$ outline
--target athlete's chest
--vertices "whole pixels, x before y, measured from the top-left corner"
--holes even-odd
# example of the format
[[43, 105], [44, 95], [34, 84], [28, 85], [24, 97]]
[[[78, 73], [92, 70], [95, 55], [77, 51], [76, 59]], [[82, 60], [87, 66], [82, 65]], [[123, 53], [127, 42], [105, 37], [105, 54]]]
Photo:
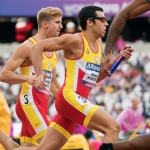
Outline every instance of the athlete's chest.
[[101, 55], [102, 55], [100, 51], [95, 52], [97, 53], [92, 52], [88, 47], [86, 48], [85, 48], [84, 52], [81, 58], [84, 62], [96, 64], [99, 64], [100, 66], [101, 59]]
[[55, 66], [57, 62], [57, 60], [56, 55], [52, 55], [51, 57], [47, 57], [47, 56], [43, 54], [42, 59], [42, 66], [43, 70], [52, 70]]

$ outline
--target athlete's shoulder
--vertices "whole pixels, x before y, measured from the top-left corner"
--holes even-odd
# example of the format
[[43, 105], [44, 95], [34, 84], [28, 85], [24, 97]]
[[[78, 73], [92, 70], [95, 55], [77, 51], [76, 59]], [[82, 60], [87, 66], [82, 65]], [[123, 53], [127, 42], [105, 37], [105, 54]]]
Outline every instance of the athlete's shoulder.
[[66, 33], [68, 34], [64, 34], [60, 37], [71, 39], [77, 39], [82, 36], [78, 33], [73, 34], [71, 33]]
[[82, 42], [82, 38], [80, 34], [78, 33], [74, 34], [66, 34], [62, 35], [63, 40], [61, 41], [65, 42], [64, 45], [66, 42], [67, 45], [70, 44], [73, 46], [74, 44], [76, 46]]
[[23, 55], [28, 55], [30, 52], [32, 48], [33, 44], [34, 43], [31, 43], [27, 38], [27, 40], [23, 42], [23, 43], [19, 45], [15, 51], [15, 53], [19, 54], [17, 53], [19, 53]]
[[32, 47], [34, 43], [28, 38], [28, 39], [23, 42], [20, 46], [27, 48], [31, 48]]

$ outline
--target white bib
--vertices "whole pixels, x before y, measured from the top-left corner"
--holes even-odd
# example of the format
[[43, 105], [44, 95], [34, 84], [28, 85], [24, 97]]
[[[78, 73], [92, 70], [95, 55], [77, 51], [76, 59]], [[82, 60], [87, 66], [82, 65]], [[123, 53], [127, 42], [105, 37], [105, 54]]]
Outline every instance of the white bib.
[[100, 65], [91, 63], [88, 62], [86, 65], [85, 74], [81, 82], [82, 84], [89, 87], [93, 87], [96, 83], [97, 79], [98, 78], [101, 67]]

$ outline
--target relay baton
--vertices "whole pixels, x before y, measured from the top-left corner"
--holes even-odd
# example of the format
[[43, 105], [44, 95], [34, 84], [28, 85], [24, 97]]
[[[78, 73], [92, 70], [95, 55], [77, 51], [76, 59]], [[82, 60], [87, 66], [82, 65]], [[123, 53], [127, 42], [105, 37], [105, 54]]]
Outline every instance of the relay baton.
[[[112, 74], [108, 75], [110, 77], [118, 67], [125, 58], [122, 56], [120, 56], [110, 69], [110, 73]], [[129, 48], [131, 48], [130, 45]]]

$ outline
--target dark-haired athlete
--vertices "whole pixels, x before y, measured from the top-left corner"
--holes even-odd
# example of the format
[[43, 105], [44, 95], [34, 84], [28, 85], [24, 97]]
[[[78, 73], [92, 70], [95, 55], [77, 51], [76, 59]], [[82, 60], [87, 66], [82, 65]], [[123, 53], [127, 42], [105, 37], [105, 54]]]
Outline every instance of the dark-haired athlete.
[[[66, 143], [76, 127], [77, 124], [83, 125], [85, 127], [99, 131], [103, 133], [104, 137], [103, 141], [108, 142], [114, 142], [118, 140], [118, 134], [120, 130], [120, 124], [114, 119], [104, 110], [98, 106], [90, 102], [88, 99], [89, 94], [93, 86], [98, 82], [105, 78], [107, 75], [101, 73], [101, 63], [102, 53], [101, 42], [101, 38], [105, 36], [106, 28], [108, 25], [102, 8], [95, 6], [85, 6], [79, 13], [79, 19], [80, 25], [83, 31], [81, 33], [71, 34], [66, 34], [59, 37], [44, 40], [38, 43], [33, 46], [33, 56], [34, 54], [33, 62], [37, 77], [37, 81], [36, 84], [37, 88], [42, 90], [45, 89], [45, 85], [44, 80], [45, 76], [42, 71], [41, 65], [42, 59], [41, 54], [45, 51], [49, 52], [53, 51], [57, 51], [63, 49], [66, 62], [65, 61], [66, 66], [65, 79], [64, 84], [58, 93], [56, 98], [55, 105], [58, 113], [51, 123], [44, 137], [39, 146], [34, 149], [39, 150], [60, 150], [62, 146]], [[119, 56], [123, 56], [128, 60], [131, 56], [132, 48], [128, 48], [129, 51], [122, 50]], [[22, 150], [26, 148], [18, 148]], [[109, 66], [113, 65], [110, 62]]]

